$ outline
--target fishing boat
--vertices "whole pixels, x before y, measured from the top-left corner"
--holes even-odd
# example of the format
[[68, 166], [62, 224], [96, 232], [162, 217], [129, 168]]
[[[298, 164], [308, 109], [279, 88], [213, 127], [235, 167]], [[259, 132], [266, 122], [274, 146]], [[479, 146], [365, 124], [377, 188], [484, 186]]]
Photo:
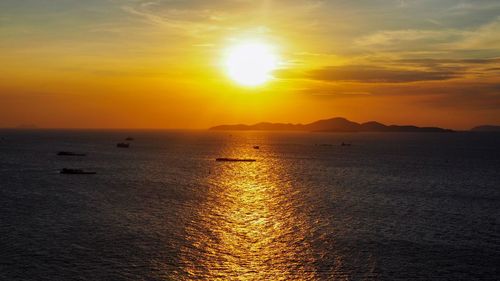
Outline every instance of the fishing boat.
[[86, 154], [84, 153], [78, 153], [66, 151], [61, 151], [56, 154], [59, 156], [86, 156]]
[[116, 147], [117, 146], [119, 148], [129, 148], [130, 146], [130, 144], [128, 143], [117, 143]]
[[74, 174], [87, 175], [96, 174], [96, 172], [86, 171], [85, 171], [81, 169], [72, 169], [64, 168], [59, 172], [62, 174]]
[[235, 158], [217, 158], [216, 161], [221, 162], [256, 162], [256, 159], [251, 159]]

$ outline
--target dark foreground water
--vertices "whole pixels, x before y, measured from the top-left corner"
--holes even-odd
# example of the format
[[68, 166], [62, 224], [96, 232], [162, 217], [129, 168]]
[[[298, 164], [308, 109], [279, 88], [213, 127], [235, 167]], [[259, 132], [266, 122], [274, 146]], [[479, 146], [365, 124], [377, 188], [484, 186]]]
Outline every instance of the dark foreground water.
[[[500, 280], [500, 134], [464, 133], [442, 134], [348, 134], [212, 132], [31, 131], [0, 131], [0, 280], [378, 280]], [[66, 167], [96, 171], [97, 175], [60, 175], [57, 170]], [[257, 158], [256, 163], [223, 163], [213, 161], [218, 157]], [[115, 144], [130, 135], [136, 138], [129, 149], [116, 149]], [[86, 157], [55, 156], [61, 150], [89, 153]], [[341, 141], [352, 142], [352, 147], [340, 147]]]

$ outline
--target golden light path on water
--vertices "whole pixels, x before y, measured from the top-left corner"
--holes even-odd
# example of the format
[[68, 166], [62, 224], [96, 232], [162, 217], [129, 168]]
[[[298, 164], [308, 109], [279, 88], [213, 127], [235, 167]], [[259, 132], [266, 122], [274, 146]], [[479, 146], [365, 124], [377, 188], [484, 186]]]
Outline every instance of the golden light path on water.
[[[319, 245], [314, 252], [311, 238], [318, 229], [314, 224], [321, 226], [321, 222], [311, 220], [308, 216], [312, 207], [300, 203], [303, 195], [291, 185], [291, 181], [287, 180], [285, 167], [267, 152], [266, 159], [259, 157], [256, 163], [216, 163], [207, 180], [210, 186], [206, 199], [199, 207], [196, 215], [186, 228], [186, 234], [191, 246], [183, 248], [180, 259], [183, 267], [178, 279], [185, 280], [319, 280], [316, 265], [325, 253], [318, 252]], [[251, 146], [244, 147], [229, 147], [224, 152], [232, 157], [250, 158], [263, 153], [254, 151]]]

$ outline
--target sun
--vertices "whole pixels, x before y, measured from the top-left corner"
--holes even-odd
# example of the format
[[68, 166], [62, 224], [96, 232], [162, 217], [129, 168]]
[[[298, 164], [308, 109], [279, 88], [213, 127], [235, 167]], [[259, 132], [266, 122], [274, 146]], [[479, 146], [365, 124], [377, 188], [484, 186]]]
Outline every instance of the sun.
[[261, 42], [245, 42], [231, 47], [228, 51], [225, 61], [225, 68], [227, 73], [230, 78], [239, 84], [246, 86], [257, 86], [265, 83], [273, 78], [272, 73], [278, 66], [278, 58], [274, 51], [274, 49], [271, 45]]

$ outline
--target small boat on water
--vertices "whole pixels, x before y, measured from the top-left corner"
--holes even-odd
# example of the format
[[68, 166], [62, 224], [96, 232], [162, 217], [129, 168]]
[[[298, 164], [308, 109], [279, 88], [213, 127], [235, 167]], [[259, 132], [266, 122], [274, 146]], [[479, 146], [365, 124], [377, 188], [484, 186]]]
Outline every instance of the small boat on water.
[[234, 158], [217, 158], [216, 161], [221, 162], [256, 162], [256, 159], [250, 159]]
[[117, 143], [116, 147], [117, 146], [119, 148], [129, 148], [130, 146], [130, 144], [128, 143]]
[[74, 169], [62, 168], [64, 169], [60, 170], [60, 174], [74, 174], [87, 175], [96, 174], [96, 172], [85, 171], [81, 169]]
[[86, 154], [84, 153], [78, 153], [66, 151], [61, 151], [56, 154], [59, 156], [86, 156]]
[[254, 149], [260, 149], [260, 146], [253, 146]]

